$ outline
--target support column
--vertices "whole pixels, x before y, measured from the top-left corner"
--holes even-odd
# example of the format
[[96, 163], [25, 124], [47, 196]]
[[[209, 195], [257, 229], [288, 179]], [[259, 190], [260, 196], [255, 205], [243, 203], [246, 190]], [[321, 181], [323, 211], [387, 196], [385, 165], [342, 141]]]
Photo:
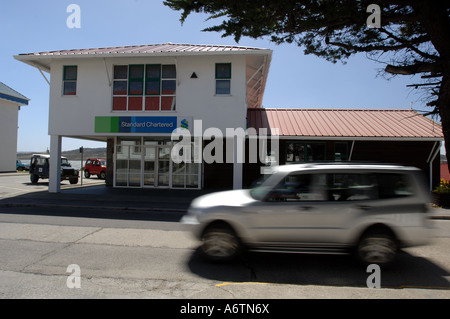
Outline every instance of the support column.
[[61, 177], [61, 153], [62, 137], [57, 135], [51, 135], [50, 142], [50, 152], [49, 175], [49, 187], [48, 189], [50, 193], [59, 193], [61, 188], [60, 189]]
[[115, 142], [114, 138], [108, 138], [107, 141], [107, 152], [106, 157], [107, 165], [106, 178], [105, 182], [107, 187], [112, 187], [114, 183], [114, 158]]

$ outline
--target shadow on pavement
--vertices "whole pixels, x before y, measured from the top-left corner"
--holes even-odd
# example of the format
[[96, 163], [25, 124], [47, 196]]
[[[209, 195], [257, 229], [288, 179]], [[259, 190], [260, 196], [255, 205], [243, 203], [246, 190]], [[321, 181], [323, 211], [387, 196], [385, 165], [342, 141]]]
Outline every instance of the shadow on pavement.
[[[62, 189], [60, 193], [50, 193], [46, 190], [39, 190], [1, 199], [0, 204], [0, 213], [38, 215], [74, 217], [138, 220], [163, 221], [179, 221], [186, 211], [193, 199], [211, 191], [197, 190], [153, 189], [126, 189], [106, 187], [105, 185], [87, 185], [82, 187], [71, 187]], [[41, 183], [37, 186], [45, 186], [45, 183]]]
[[[208, 279], [224, 282], [258, 282], [282, 284], [367, 287], [366, 281], [372, 272], [366, 272], [366, 268], [349, 255], [322, 255], [263, 253], [246, 253], [240, 259], [233, 262], [224, 264], [209, 262], [202, 257], [198, 249], [191, 256], [187, 263], [192, 273]], [[425, 258], [413, 256], [403, 251], [395, 263], [386, 269], [381, 268], [381, 288], [405, 288], [450, 289], [450, 282], [444, 277], [450, 275], [446, 270]]]

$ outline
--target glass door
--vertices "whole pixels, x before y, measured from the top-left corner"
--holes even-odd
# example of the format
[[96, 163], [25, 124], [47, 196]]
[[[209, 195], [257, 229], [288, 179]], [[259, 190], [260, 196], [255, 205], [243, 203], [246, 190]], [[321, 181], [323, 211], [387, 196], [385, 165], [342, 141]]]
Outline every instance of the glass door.
[[116, 146], [116, 165], [115, 184], [116, 186], [135, 187], [141, 187], [141, 160], [142, 154], [141, 139], [118, 139], [118, 142]]
[[153, 145], [149, 146], [145, 144], [144, 151], [144, 174], [143, 178], [144, 182], [144, 186], [153, 187], [157, 186], [156, 185], [156, 161], [157, 147]]
[[171, 167], [171, 146], [159, 145], [157, 148], [157, 160], [157, 187], [170, 187]]

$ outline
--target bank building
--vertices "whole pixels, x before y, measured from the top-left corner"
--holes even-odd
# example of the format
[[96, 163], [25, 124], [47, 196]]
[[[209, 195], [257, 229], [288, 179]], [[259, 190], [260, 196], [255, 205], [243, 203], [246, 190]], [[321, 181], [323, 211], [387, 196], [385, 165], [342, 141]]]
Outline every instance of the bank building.
[[[261, 174], [263, 167], [278, 164], [304, 163], [320, 161], [370, 161], [406, 164], [421, 168], [426, 173], [430, 186], [439, 182], [439, 153], [443, 138], [441, 125], [411, 110], [324, 109], [284, 108], [264, 108], [262, 103], [273, 52], [269, 49], [238, 46], [163, 43], [147, 45], [54, 51], [18, 54], [16, 59], [50, 75], [49, 121], [50, 149], [51, 158], [49, 192], [60, 192], [59, 174], [62, 138], [66, 137], [107, 142], [107, 169], [106, 184], [115, 187], [192, 189], [236, 189], [250, 186]], [[171, 155], [177, 142], [173, 138], [173, 132], [181, 129], [189, 132], [191, 147], [191, 158], [181, 162], [173, 160]], [[194, 159], [195, 155], [208, 150], [213, 156], [223, 147], [224, 156], [233, 160], [211, 161]], [[251, 144], [253, 136], [247, 133], [251, 128], [259, 139], [262, 131], [267, 132], [266, 140], [255, 148]], [[204, 134], [211, 128], [222, 133], [223, 143], [217, 143], [219, 134], [205, 138]], [[254, 151], [261, 153], [256, 162], [248, 159]], [[244, 161], [236, 160], [236, 154], [244, 153]], [[226, 134], [228, 128], [240, 133]]]

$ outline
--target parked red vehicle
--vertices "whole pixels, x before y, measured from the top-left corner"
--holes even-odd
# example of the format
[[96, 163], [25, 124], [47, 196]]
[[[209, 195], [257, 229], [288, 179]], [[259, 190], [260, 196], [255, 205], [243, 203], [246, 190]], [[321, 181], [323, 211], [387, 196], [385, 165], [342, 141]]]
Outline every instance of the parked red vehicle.
[[106, 175], [106, 160], [104, 159], [88, 159], [85, 164], [84, 169], [84, 175], [87, 179], [88, 178], [92, 175], [96, 175], [101, 179], [105, 179]]

